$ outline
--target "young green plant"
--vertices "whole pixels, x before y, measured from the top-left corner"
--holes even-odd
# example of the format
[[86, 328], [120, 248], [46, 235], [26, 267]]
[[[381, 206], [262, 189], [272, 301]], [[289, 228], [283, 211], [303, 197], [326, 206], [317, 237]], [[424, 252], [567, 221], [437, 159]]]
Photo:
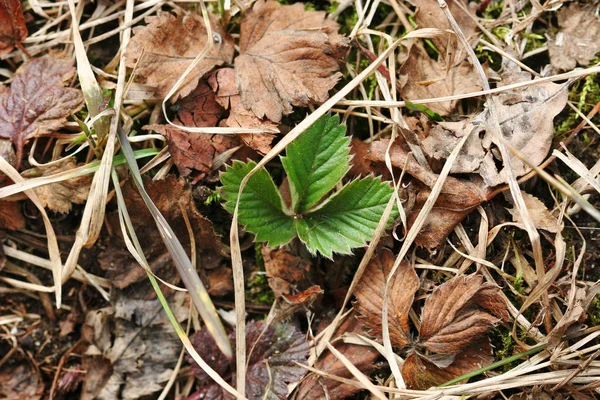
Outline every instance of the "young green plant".
[[[353, 248], [362, 247], [372, 236], [393, 192], [393, 186], [374, 177], [367, 177], [353, 180], [338, 191], [328, 196], [350, 169], [350, 139], [345, 135], [346, 129], [344, 125], [340, 125], [338, 116], [325, 115], [315, 122], [311, 127], [288, 146], [286, 156], [281, 158], [289, 183], [291, 198], [291, 207], [287, 206], [269, 173], [263, 168], [250, 178], [241, 196], [239, 204], [239, 222], [245, 226], [247, 231], [254, 233], [257, 241], [267, 241], [269, 246], [278, 246], [286, 244], [297, 237], [303, 242], [312, 254], [319, 253], [331, 259], [333, 252], [349, 254]], [[233, 214], [241, 181], [257, 163], [235, 161], [221, 176], [224, 207]]]

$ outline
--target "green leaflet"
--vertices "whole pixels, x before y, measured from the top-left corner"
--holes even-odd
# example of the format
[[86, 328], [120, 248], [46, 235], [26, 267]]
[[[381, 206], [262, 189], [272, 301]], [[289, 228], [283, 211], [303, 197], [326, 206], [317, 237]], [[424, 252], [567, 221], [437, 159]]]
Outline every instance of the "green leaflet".
[[305, 212], [319, 202], [325, 194], [332, 190], [349, 170], [350, 155], [349, 138], [345, 136], [346, 129], [344, 125], [339, 125], [339, 116], [326, 116], [316, 121], [309, 129], [288, 145], [286, 152], [287, 156], [280, 159], [288, 176], [292, 201], [292, 209], [296, 214]]
[[[349, 170], [350, 154], [350, 140], [345, 135], [345, 127], [339, 124], [339, 117], [326, 115], [321, 118], [303, 134], [288, 146], [286, 156], [281, 159], [289, 180], [292, 203], [292, 210], [287, 209], [277, 188], [266, 170], [261, 169], [249, 179], [239, 203], [239, 221], [247, 230], [256, 234], [256, 240], [268, 242], [269, 246], [284, 245], [297, 236], [313, 254], [319, 253], [331, 259], [333, 252], [349, 254], [353, 248], [364, 246], [373, 234], [393, 192], [393, 188], [387, 183], [372, 177], [354, 180], [329, 198], [324, 199]], [[241, 181], [256, 166], [254, 162], [244, 163], [237, 161], [221, 175], [223, 197], [226, 201], [224, 207], [233, 214]], [[392, 219], [398, 214], [394, 210]]]

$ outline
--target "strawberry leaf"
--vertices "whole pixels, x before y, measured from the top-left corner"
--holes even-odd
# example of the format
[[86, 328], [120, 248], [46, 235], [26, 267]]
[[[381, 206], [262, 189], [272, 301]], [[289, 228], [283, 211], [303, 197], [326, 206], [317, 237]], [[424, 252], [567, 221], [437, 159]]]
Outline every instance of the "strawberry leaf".
[[318, 120], [305, 132], [288, 146], [286, 150], [286, 157], [282, 157], [281, 161], [288, 175], [292, 200], [292, 207], [295, 213], [303, 213], [319, 202], [327, 192], [333, 189], [349, 170], [350, 155], [349, 146], [350, 139], [345, 136], [345, 125], [339, 125], [339, 117], [326, 115]]
[[[282, 198], [271, 177], [265, 169], [261, 169], [249, 179], [240, 199], [239, 210], [239, 222], [244, 225], [248, 231], [255, 233], [257, 241], [267, 241], [270, 247], [286, 244], [296, 235], [293, 220], [286, 212]], [[233, 213], [235, 208], [239, 189], [242, 180], [257, 164], [253, 162], [245, 163], [236, 160], [232, 166], [227, 168], [226, 172], [222, 174], [221, 179], [223, 185], [222, 194], [226, 202], [224, 206], [229, 212]]]

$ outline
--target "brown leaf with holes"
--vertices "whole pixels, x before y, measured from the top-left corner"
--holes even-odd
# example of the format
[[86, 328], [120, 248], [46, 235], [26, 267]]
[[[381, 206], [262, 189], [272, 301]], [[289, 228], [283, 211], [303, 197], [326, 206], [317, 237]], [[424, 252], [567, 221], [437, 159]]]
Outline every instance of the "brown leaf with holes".
[[[310, 373], [299, 385], [297, 399], [345, 399], [363, 390], [360, 386], [350, 384], [327, 378], [318, 374]], [[377, 368], [375, 362], [379, 356], [379, 352], [372, 347], [346, 343], [339, 340], [330, 340], [334, 347], [347, 358], [351, 361], [351, 363], [363, 373], [368, 376]], [[316, 362], [314, 367], [331, 375], [353, 380], [353, 375], [335, 355], [326, 350]], [[363, 327], [353, 315], [349, 315], [345, 321], [340, 324], [332, 338], [336, 339], [345, 333], [353, 333], [364, 335]]]
[[10, 53], [15, 47], [27, 37], [28, 33], [22, 9], [21, 0], [0, 0], [0, 56]]
[[557, 13], [558, 23], [561, 29], [554, 38], [548, 41], [548, 50], [552, 66], [557, 69], [566, 71], [571, 70], [578, 65], [587, 66], [592, 61], [597, 53], [600, 52], [600, 22], [596, 14], [596, 9], [597, 5], [591, 3], [587, 4], [582, 4], [575, 2], [568, 5], [564, 5]]
[[[416, 44], [410, 49], [408, 58], [399, 71], [400, 92], [403, 98], [410, 101], [449, 96], [474, 92], [482, 90], [482, 84], [469, 60], [464, 59], [455, 64], [448, 65], [440, 60], [435, 60], [429, 56], [423, 47]], [[433, 111], [443, 116], [447, 116], [454, 112], [460, 100], [450, 100], [442, 102], [428, 103], [425, 105]]]
[[[369, 329], [371, 334], [381, 338], [382, 330], [382, 319], [383, 297], [387, 279], [395, 261], [395, 256], [389, 249], [381, 248], [377, 254], [371, 260], [362, 276], [359, 284], [355, 290], [356, 302], [354, 306], [357, 312], [359, 320]], [[389, 308], [389, 331], [392, 344], [397, 347], [403, 347], [410, 342], [408, 320], [408, 314], [412, 305], [415, 294], [420, 285], [419, 279], [411, 265], [407, 262], [402, 262], [396, 272], [390, 287], [388, 302]]]
[[273, 0], [258, 0], [242, 17], [240, 31], [240, 54], [235, 60], [235, 68], [242, 104], [259, 118], [266, 118], [274, 122], [280, 122], [283, 115], [291, 114], [293, 106], [306, 106], [310, 104], [324, 102], [328, 97], [328, 91], [333, 88], [341, 76], [338, 62], [347, 47], [346, 39], [337, 34], [338, 24], [325, 18], [325, 12], [305, 11], [302, 2], [291, 5], [282, 5]]
[[[52, 211], [62, 213], [66, 213], [70, 212], [73, 204], [83, 204], [87, 199], [92, 179], [91, 174], [78, 177], [63, 181], [40, 186], [33, 189], [38, 196], [41, 203]], [[74, 158], [68, 158], [58, 163], [34, 168], [23, 172], [23, 177], [34, 176], [47, 176], [70, 171], [78, 166]]]
[[25, 227], [25, 220], [21, 210], [21, 203], [12, 201], [4, 201], [0, 200], [0, 229], [16, 230], [21, 229]]
[[[241, 98], [237, 89], [235, 71], [233, 68], [221, 68], [209, 77], [209, 83], [216, 94], [216, 101], [229, 111], [229, 115], [224, 124], [229, 127], [259, 128], [267, 130], [277, 130], [278, 125], [268, 120], [258, 118], [251, 110], [247, 110], [242, 103]], [[263, 133], [259, 134], [243, 134], [237, 135], [247, 146], [262, 154], [268, 153], [271, 149], [271, 143], [275, 136], [272, 134]]]
[[29, 60], [20, 67], [15, 74], [10, 89], [6, 89], [0, 92], [0, 138], [10, 139], [15, 147], [16, 151], [16, 159], [15, 166], [19, 167], [23, 154], [23, 148], [27, 140], [50, 133], [62, 127], [68, 116], [80, 109], [83, 104], [83, 97], [80, 90], [63, 87], [74, 76], [75, 70], [72, 65], [72, 60], [63, 55], [50, 54], [43, 57]]
[[[158, 96], [163, 99], [206, 45], [208, 38], [207, 31], [201, 16], [194, 14], [187, 14], [181, 11], [172, 12], [158, 12], [156, 16], [150, 16], [145, 19], [147, 25], [134, 28], [134, 35], [129, 43], [125, 54], [127, 66], [135, 69], [135, 73], [142, 78], [143, 82], [156, 87]], [[220, 39], [190, 73], [172, 98], [176, 100], [191, 93], [198, 84], [199, 79], [216, 66], [232, 62], [234, 47], [233, 39], [224, 29], [211, 18], [211, 24], [213, 35], [217, 35]]]
[[[522, 195], [527, 209], [534, 225], [538, 229], [542, 229], [554, 233], [558, 232], [560, 228], [559, 221], [547, 208], [543, 202], [534, 196], [522, 191]], [[512, 216], [515, 223], [522, 223], [521, 215], [517, 208], [513, 208], [508, 210]]]

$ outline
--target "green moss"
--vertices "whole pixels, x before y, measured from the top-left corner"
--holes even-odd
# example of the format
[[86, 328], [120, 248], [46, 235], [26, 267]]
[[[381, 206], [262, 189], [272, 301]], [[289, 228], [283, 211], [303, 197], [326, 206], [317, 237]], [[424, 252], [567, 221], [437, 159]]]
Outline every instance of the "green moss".
[[593, 300], [589, 309], [589, 318], [591, 322], [594, 326], [599, 325], [600, 325], [600, 297], [596, 296], [594, 300]]
[[274, 303], [275, 297], [268, 284], [268, 278], [266, 277], [264, 261], [261, 251], [261, 243], [255, 243], [255, 256], [257, 267], [257, 269], [250, 274], [247, 280], [246, 297], [246, 301], [256, 304], [266, 304], [270, 305]]

